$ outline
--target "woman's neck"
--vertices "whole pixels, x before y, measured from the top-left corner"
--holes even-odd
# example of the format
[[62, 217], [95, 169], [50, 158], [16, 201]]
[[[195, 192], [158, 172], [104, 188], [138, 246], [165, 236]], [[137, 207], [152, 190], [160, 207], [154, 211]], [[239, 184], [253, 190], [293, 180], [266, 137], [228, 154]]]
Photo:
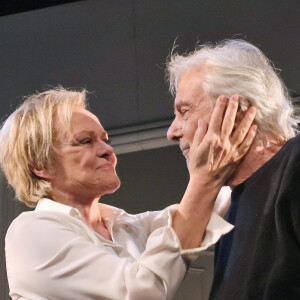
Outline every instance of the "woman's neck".
[[51, 194], [51, 198], [55, 201], [72, 207], [78, 209], [82, 216], [86, 224], [92, 229], [98, 233], [103, 237], [108, 240], [112, 240], [111, 236], [101, 215], [100, 207], [98, 202], [100, 198], [93, 198], [89, 199], [85, 198], [75, 199], [72, 195], [59, 192], [54, 189]]

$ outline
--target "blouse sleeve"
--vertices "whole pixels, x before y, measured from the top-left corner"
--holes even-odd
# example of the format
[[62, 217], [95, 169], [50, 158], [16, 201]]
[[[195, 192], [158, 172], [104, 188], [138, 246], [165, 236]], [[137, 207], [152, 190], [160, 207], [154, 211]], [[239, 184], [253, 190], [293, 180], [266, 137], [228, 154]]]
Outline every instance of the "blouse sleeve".
[[180, 254], [178, 241], [174, 237], [170, 227], [158, 228], [150, 235], [144, 251], [138, 259], [132, 257], [118, 244], [112, 246], [100, 241], [96, 243], [83, 235], [79, 235], [70, 225], [66, 218], [44, 212], [38, 214], [28, 213], [16, 219], [10, 227], [6, 236], [6, 251], [7, 269], [10, 291], [10, 295], [13, 300], [21, 297], [28, 299], [93, 300], [97, 299], [114, 300], [148, 300], [171, 299], [174, 293], [184, 276], [186, 269], [186, 265]]
[[[214, 211], [211, 216], [208, 224], [206, 229], [204, 237], [199, 247], [190, 249], [182, 249], [178, 238], [175, 232], [172, 227], [172, 217], [177, 209], [178, 205], [173, 205], [160, 212], [151, 212], [145, 213], [138, 215], [143, 223], [143, 228], [148, 229], [149, 238], [151, 238], [151, 233], [160, 228], [168, 227], [173, 236], [174, 241], [178, 244], [180, 253], [185, 260], [189, 262], [195, 260], [200, 254], [200, 253], [216, 243], [219, 240], [221, 236], [227, 233], [232, 230], [234, 226], [226, 221], [216, 213]], [[142, 219], [146, 218], [147, 222]]]
[[138, 258], [130, 255], [124, 250], [124, 246], [117, 243], [112, 247], [109, 243], [91, 241], [88, 237], [79, 234], [76, 228], [76, 222], [71, 226], [66, 217], [50, 214], [46, 212], [24, 214], [13, 222], [6, 236], [6, 251], [7, 267], [10, 290], [10, 296], [14, 299], [32, 299], [89, 300], [93, 299], [118, 300], [147, 300], [172, 299], [186, 272], [186, 260], [194, 257], [216, 239], [211, 235], [209, 227], [201, 248], [182, 251], [177, 237], [172, 227], [172, 214], [176, 208], [169, 208], [161, 212], [149, 215], [141, 223], [149, 223], [149, 235], [146, 240], [144, 250]]

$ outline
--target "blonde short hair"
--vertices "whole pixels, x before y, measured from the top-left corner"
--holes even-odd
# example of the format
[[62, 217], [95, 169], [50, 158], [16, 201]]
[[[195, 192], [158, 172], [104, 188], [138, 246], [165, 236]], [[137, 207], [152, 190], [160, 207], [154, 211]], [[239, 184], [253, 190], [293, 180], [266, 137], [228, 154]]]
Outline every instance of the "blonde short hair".
[[287, 89], [272, 64], [262, 51], [253, 45], [243, 40], [225, 40], [215, 45], [207, 44], [197, 47], [195, 51], [184, 55], [172, 54], [167, 63], [167, 77], [170, 83], [170, 91], [175, 95], [179, 82], [186, 72], [202, 65], [208, 66], [208, 70], [205, 78], [202, 83], [203, 91], [213, 104], [221, 93], [229, 97], [234, 94], [238, 94], [242, 97], [241, 104], [242, 111], [250, 105], [257, 107], [256, 123], [258, 127], [258, 132], [255, 138], [260, 141], [267, 147], [269, 143], [269, 135], [285, 141], [293, 137], [297, 131], [297, 124], [299, 120], [293, 113], [293, 109]]
[[8, 182], [15, 190], [17, 198], [30, 207], [35, 207], [38, 201], [43, 197], [48, 197], [51, 190], [51, 184], [46, 180], [35, 175], [30, 168], [33, 167], [37, 169], [46, 169], [55, 162], [55, 157], [53, 149], [53, 142], [57, 133], [54, 129], [54, 123], [60, 122], [61, 128], [68, 130], [72, 113], [74, 107], [79, 107], [86, 108], [86, 94], [85, 90], [79, 91], [69, 90], [60, 87], [31, 95], [10, 115], [4, 123], [0, 131], [0, 161]]

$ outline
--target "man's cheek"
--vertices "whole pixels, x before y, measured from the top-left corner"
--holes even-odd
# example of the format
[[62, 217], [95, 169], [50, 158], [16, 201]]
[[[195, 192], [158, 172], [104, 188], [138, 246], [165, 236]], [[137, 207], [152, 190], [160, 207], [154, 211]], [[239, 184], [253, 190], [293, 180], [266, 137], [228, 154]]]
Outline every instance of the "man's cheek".
[[[183, 126], [183, 129], [184, 135], [189, 142], [190, 144], [193, 140], [196, 132], [198, 130], [197, 134], [200, 139], [200, 143], [201, 142], [206, 134], [208, 128], [208, 124], [203, 120], [202, 119], [198, 120], [198, 118], [195, 122], [187, 123]], [[198, 123], [199, 121], [199, 125]]]
[[184, 135], [187, 139], [192, 140], [194, 137], [194, 135], [197, 129], [197, 121], [195, 122], [185, 122], [182, 127], [182, 129], [184, 133]]

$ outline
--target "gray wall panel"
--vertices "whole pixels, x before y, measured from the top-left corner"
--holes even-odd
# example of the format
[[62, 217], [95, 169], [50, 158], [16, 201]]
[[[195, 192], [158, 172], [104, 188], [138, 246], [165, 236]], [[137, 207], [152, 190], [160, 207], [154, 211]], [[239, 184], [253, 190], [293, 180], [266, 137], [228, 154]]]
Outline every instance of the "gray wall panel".
[[[87, 0], [9, 16], [0, 17], [0, 78], [1, 102], [0, 119], [15, 109], [21, 97], [49, 85], [61, 84], [67, 87], [84, 87], [93, 92], [89, 95], [92, 111], [99, 116], [106, 129], [110, 129], [170, 119], [173, 115], [172, 98], [164, 81], [163, 65], [176, 37], [179, 52], [192, 51], [197, 41], [201, 43], [235, 37], [245, 38], [260, 47], [282, 71], [281, 75], [290, 89], [299, 93], [300, 89], [299, 75], [300, 63], [298, 56], [300, 48], [299, 22], [300, 2], [295, 0], [253, 0], [227, 0], [223, 1], [213, 0]], [[188, 180], [185, 162], [176, 146], [120, 155], [117, 169], [122, 181], [122, 186], [115, 194], [103, 197], [104, 202], [124, 208], [132, 213], [148, 210], [160, 209], [181, 199]], [[11, 221], [22, 211], [26, 210], [25, 206], [13, 200], [13, 193], [6, 189], [6, 183], [2, 177], [0, 185], [0, 297], [4, 300], [8, 299], [4, 259], [4, 235]], [[196, 272], [206, 283], [203, 296], [207, 296], [209, 283], [211, 279], [212, 261], [211, 255], [206, 259], [200, 259], [201, 263], [196, 262], [195, 269], [205, 269], [204, 276]]]

